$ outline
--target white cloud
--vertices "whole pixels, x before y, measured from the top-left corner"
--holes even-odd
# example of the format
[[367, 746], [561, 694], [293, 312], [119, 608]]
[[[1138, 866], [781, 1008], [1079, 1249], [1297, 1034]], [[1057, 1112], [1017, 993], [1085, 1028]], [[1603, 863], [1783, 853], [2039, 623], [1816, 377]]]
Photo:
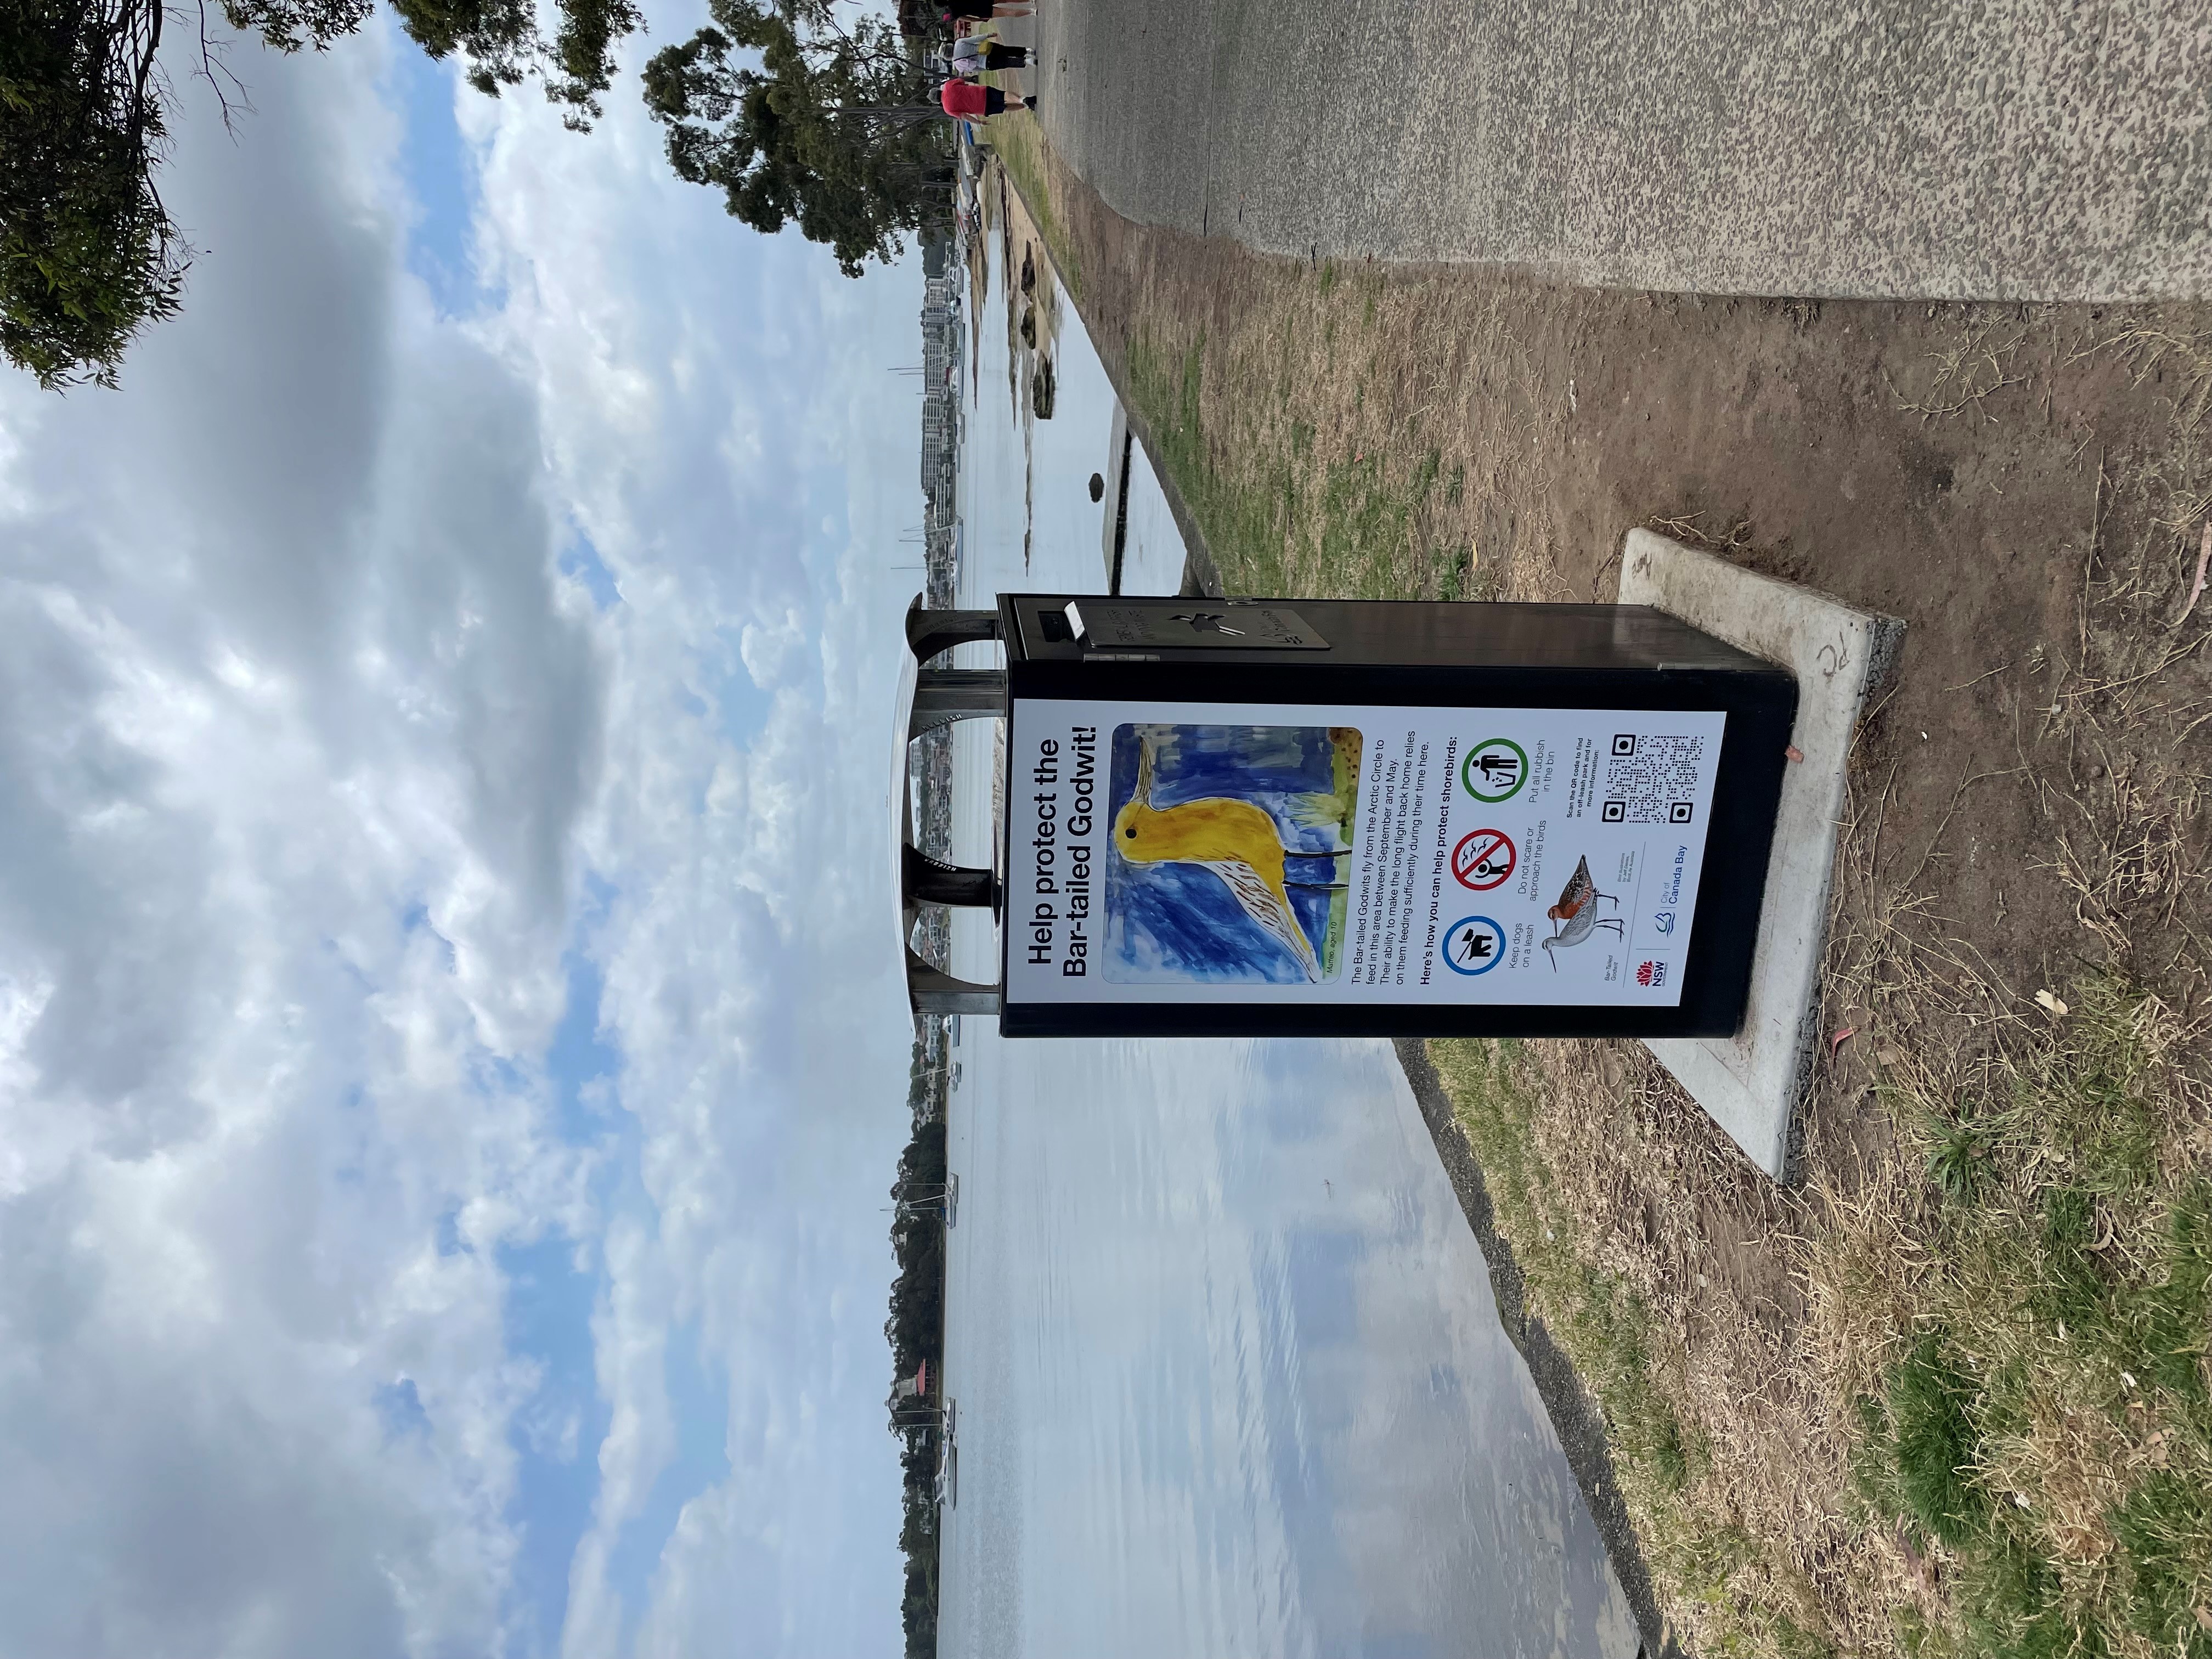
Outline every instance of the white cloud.
[[[139, 345], [121, 393], [47, 398], [17, 379], [0, 387], [0, 1627], [17, 1650], [93, 1655], [501, 1652], [537, 1645], [513, 1578], [550, 1520], [518, 1507], [528, 1460], [596, 1467], [599, 1483], [570, 1586], [568, 1652], [854, 1653], [896, 1647], [896, 1466], [882, 1424], [883, 1192], [903, 1127], [904, 1013], [884, 954], [879, 828], [896, 580], [875, 568], [913, 513], [913, 428], [884, 375], [912, 349], [912, 281], [844, 285], [817, 250], [756, 238], [670, 177], [633, 99], [580, 140], [528, 96], [460, 106], [484, 165], [477, 260], [496, 303], [470, 321], [444, 319], [406, 268], [398, 126], [380, 88], [392, 36], [380, 28], [319, 59], [241, 53], [257, 107], [234, 144], [196, 107], [164, 184], [202, 246], [184, 314]], [[599, 1291], [591, 1331], [603, 1419], [543, 1388], [547, 1364], [519, 1340], [505, 1248], [565, 1237]], [[601, 1028], [620, 1070], [573, 1108], [545, 1061], [580, 956], [604, 972]], [[716, 1467], [687, 1476], [700, 1407], [670, 1389], [670, 1332], [684, 1327], [727, 1405]], [[602, 613], [559, 562], [581, 533], [623, 599]], [[733, 740], [724, 710], [741, 671], [766, 701], [757, 732]]]
[[771, 690], [792, 680], [802, 659], [809, 653], [811, 641], [796, 610], [787, 610], [780, 622], [771, 625], [748, 623], [742, 635], [741, 654], [746, 670], [755, 684]]

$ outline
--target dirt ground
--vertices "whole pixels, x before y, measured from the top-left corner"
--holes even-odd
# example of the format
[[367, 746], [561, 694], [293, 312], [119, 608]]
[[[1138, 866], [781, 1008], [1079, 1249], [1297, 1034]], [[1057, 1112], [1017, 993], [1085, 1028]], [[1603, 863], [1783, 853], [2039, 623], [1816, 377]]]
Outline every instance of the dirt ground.
[[[1635, 1044], [1534, 1044], [1528, 1064], [1545, 1098], [1535, 1128], [1593, 1263], [1635, 1287], [1668, 1334], [1657, 1365], [1709, 1452], [1708, 1494], [1753, 1543], [1745, 1561], [1714, 1569], [1747, 1606], [1764, 1597], [1833, 1649], [1887, 1650], [1897, 1607], [1949, 1617], [1941, 1548], [1847, 1512], [1848, 1411], [1927, 1319], [1903, 1288], [1875, 1316], [1838, 1304], [1846, 1285], [1911, 1286], [1950, 1214], [1928, 1196], [1928, 1174], [1977, 1099], [2061, 1066], [2063, 1012], [2082, 982], [2123, 985], [2165, 1068], [2199, 1079], [2207, 1013], [2207, 779], [2212, 779], [2212, 599], [2199, 598], [2212, 545], [2212, 307], [1976, 307], [1730, 300], [1559, 289], [1496, 270], [1303, 264], [1123, 221], [1048, 157], [1041, 222], [1094, 340], [1203, 529], [1230, 592], [1589, 600], [1613, 597], [1623, 534], [1643, 524], [1907, 623], [1899, 668], [1855, 751], [1818, 1080], [1807, 1109], [1803, 1185], [1783, 1189], [1757, 1173]], [[2202, 1090], [2167, 1087], [2157, 1131], [2160, 1192], [2212, 1169]], [[1682, 1603], [1679, 1573], [1671, 1616], [1703, 1646], [1749, 1632], [1753, 1650], [1785, 1650], [1749, 1624]], [[2075, 1528], [2050, 1547], [2063, 1571], [2106, 1572], [2116, 1547]]]
[[1413, 501], [1395, 546], [1298, 544], [1297, 502], [1278, 501], [1279, 552], [1234, 534], [1212, 548], [1228, 580], [1275, 576], [1267, 591], [1433, 594], [1470, 552], [1474, 592], [1514, 599], [1609, 599], [1626, 529], [1645, 524], [1723, 550], [1741, 563], [1905, 619], [1910, 630], [1893, 692], [1867, 732], [1865, 763], [1885, 782], [1884, 839], [1941, 867], [1943, 908], [1967, 927], [2005, 984], [2032, 993], [2077, 954], [2076, 922], [2038, 792], [2057, 778], [2073, 793], [2094, 782], [2071, 709], [2098, 681], [2081, 612], [2123, 604], [2182, 655], [2168, 672], [2167, 700], [2193, 706], [2212, 689], [2203, 649], [2212, 605], [2174, 629], [2197, 562], [2209, 476], [2198, 441], [2212, 307], [2160, 313], [1731, 301], [1571, 289], [1454, 270], [1365, 267], [1339, 273], [1252, 256], [1230, 243], [1133, 227], [1061, 180], [1085, 282], [1079, 305], [1097, 344], [1119, 368], [1202, 351], [1200, 413], [1213, 470], [1269, 494], [1267, 457], [1297, 453], [1322, 497], [1331, 469], [1370, 468], [1385, 492], [1395, 471], [1465, 477]]

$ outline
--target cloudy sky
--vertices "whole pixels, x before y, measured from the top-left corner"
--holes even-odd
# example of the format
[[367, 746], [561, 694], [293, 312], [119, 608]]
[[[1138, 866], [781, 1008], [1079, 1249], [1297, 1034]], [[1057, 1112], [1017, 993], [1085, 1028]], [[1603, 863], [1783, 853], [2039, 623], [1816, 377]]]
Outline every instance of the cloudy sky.
[[[896, 1468], [884, 1423], [884, 1189], [904, 1128], [905, 1019], [889, 961], [880, 842], [896, 615], [915, 585], [917, 417], [917, 270], [848, 281], [797, 238], [762, 240], [669, 176], [628, 76], [598, 133], [572, 137], [533, 92], [484, 101], [379, 21], [325, 58], [234, 52], [253, 107], [226, 137], [204, 85], [187, 81], [164, 194], [199, 249], [183, 313], [133, 350], [121, 390], [53, 396], [0, 374], [0, 1627], [12, 1652], [94, 1655], [868, 1654], [897, 1644]], [[658, 7], [647, 46], [689, 33], [690, 9]]]

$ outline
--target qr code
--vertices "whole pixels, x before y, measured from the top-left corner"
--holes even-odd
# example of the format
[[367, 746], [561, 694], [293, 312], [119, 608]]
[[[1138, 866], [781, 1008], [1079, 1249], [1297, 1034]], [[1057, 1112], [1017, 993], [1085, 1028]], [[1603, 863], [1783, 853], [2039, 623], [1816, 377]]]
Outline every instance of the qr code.
[[1665, 823], [1681, 825], [1692, 823], [1706, 744], [1705, 737], [1622, 733], [1613, 737], [1600, 818], [1608, 823]]

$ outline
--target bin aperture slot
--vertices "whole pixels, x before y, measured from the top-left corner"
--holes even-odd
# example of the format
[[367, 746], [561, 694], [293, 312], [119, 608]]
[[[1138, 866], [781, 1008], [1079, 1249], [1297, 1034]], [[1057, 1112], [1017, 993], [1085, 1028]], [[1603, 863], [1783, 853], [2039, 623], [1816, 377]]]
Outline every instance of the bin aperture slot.
[[1080, 611], [1072, 601], [1066, 609], [1086, 646], [1097, 650], [1177, 648], [1327, 651], [1329, 642], [1294, 609], [1281, 605], [1201, 599], [1168, 599], [1145, 604], [1087, 603]]

